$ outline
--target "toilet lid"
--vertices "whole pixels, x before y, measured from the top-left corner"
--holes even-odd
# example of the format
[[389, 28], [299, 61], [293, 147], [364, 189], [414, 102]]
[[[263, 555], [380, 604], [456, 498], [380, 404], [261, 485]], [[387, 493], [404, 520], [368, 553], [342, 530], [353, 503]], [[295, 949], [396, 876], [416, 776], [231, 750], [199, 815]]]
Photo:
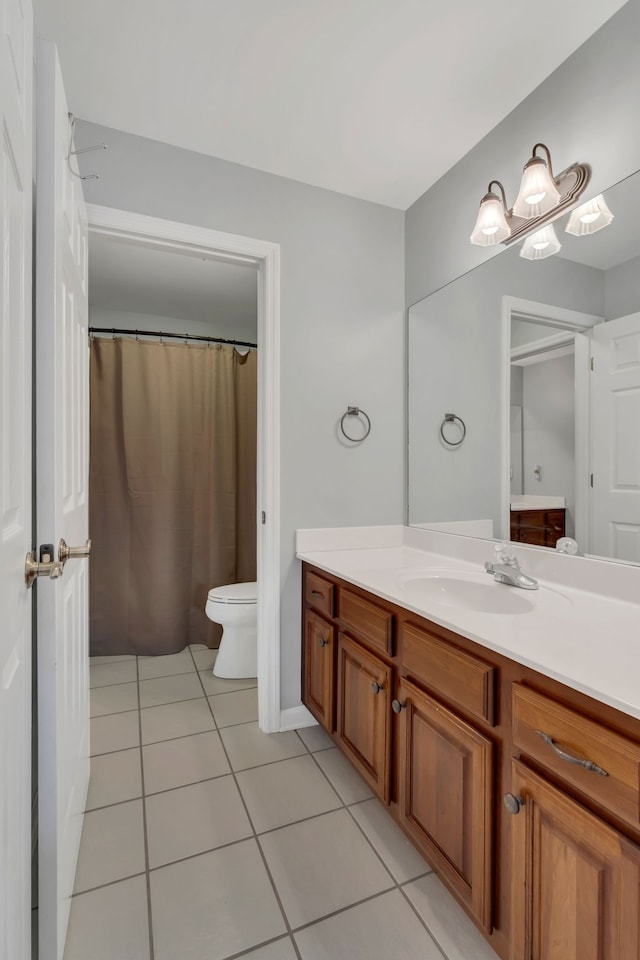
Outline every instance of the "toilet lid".
[[208, 594], [208, 599], [215, 602], [236, 604], [247, 603], [255, 603], [257, 600], [257, 582], [246, 582], [219, 586], [211, 589]]

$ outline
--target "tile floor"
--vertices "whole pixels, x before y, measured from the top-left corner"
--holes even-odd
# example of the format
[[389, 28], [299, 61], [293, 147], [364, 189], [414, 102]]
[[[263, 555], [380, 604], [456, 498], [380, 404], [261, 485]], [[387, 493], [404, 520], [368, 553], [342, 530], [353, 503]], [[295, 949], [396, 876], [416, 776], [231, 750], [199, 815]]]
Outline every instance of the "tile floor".
[[405, 838], [367, 786], [319, 727], [266, 736], [257, 727], [257, 691], [252, 681], [223, 681], [211, 675], [215, 652], [193, 646], [178, 655], [158, 658], [94, 658], [91, 664], [92, 762], [90, 786], [64, 960], [366, 960], [497, 960], [493, 952]]

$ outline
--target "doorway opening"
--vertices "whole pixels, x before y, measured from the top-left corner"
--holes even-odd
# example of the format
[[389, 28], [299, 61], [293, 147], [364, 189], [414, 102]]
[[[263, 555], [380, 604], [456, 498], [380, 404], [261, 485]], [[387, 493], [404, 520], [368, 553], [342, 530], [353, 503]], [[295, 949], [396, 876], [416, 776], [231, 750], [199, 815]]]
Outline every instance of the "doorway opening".
[[[258, 723], [263, 732], [274, 732], [280, 730], [279, 557], [279, 245], [179, 223], [93, 205], [88, 207], [89, 242], [99, 243], [121, 241], [138, 250], [140, 254], [153, 252], [176, 253], [188, 258], [209, 261], [212, 266], [233, 264], [255, 269], [257, 273], [257, 342], [259, 346], [257, 366], [257, 495], [256, 566], [259, 589], [257, 607], [257, 643]], [[198, 333], [191, 323], [191, 333]]]

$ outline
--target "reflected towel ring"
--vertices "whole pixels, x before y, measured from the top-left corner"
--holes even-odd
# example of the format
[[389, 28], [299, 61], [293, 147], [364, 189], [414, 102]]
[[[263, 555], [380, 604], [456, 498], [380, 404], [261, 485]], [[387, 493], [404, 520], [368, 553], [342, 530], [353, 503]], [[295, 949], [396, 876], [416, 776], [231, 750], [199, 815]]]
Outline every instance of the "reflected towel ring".
[[[461, 444], [465, 438], [466, 434], [466, 426], [462, 418], [452, 413], [446, 413], [440, 427], [440, 435], [445, 443], [450, 446], [457, 446]], [[450, 441], [445, 435], [444, 431], [445, 425], [450, 422], [457, 422], [460, 426], [462, 430], [462, 436], [456, 441]]]
[[[340, 428], [342, 433], [346, 439], [353, 443], [360, 443], [368, 437], [371, 430], [371, 422], [369, 417], [361, 408], [353, 406], [348, 406], [347, 410], [343, 415], [340, 421]], [[344, 426], [345, 419], [350, 416], [355, 417], [363, 417], [366, 422], [366, 429], [363, 436], [354, 438], [347, 433]]]

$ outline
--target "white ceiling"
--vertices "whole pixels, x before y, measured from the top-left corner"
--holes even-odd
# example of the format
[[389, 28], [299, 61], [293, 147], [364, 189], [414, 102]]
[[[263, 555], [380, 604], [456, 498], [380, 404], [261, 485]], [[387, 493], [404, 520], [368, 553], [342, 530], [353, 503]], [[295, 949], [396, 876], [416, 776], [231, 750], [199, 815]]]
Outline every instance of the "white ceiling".
[[70, 109], [81, 118], [404, 210], [483, 137], [623, 4], [623, 0], [342, 0], [60, 0], [35, 0], [37, 32], [58, 44]]
[[[256, 342], [257, 320], [257, 271], [255, 267], [224, 263], [153, 248], [91, 234], [89, 249], [89, 285], [91, 322], [93, 326], [105, 311], [140, 315], [136, 327], [148, 329], [157, 328], [157, 324], [144, 322], [143, 315], [184, 321], [179, 328], [188, 332]], [[171, 332], [176, 325], [163, 323], [161, 330]], [[115, 318], [108, 326], [119, 326]]]

